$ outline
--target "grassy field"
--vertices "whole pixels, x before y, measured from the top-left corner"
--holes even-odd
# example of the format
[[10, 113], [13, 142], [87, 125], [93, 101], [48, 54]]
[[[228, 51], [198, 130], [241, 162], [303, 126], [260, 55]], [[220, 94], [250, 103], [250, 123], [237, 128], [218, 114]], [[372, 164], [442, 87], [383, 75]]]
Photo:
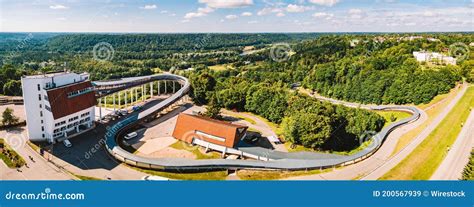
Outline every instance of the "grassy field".
[[239, 119], [244, 120], [250, 123], [251, 124], [255, 125], [256, 123], [256, 121], [248, 117], [241, 115], [240, 115], [237, 113], [233, 113], [228, 115]]
[[0, 159], [2, 159], [5, 164], [10, 168], [17, 168], [22, 167], [26, 163], [24, 159], [15, 151], [7, 144], [3, 138], [0, 138]]
[[450, 93], [437, 96], [428, 104], [423, 104], [416, 106], [419, 108], [424, 110], [428, 117], [428, 118], [425, 122], [421, 124], [416, 128], [408, 132], [401, 136], [393, 152], [392, 151], [392, 156], [400, 151], [405, 147], [419, 134], [438, 116], [441, 112], [455, 97], [459, 91], [459, 89], [453, 89]]
[[148, 174], [153, 175], [164, 177], [177, 180], [224, 180], [227, 176], [227, 171], [213, 171], [209, 172], [189, 173], [185, 173], [181, 172], [177, 173], [158, 171], [154, 170], [150, 170], [133, 167], [130, 167], [138, 171], [140, 171]]
[[71, 174], [81, 180], [102, 180], [102, 179], [94, 177], [80, 175], [78, 174], [71, 173]]
[[209, 69], [217, 71], [222, 71], [231, 69], [235, 69], [233, 67], [227, 64], [221, 64], [219, 65], [209, 66]]
[[252, 170], [238, 170], [237, 175], [240, 179], [245, 180], [275, 180], [298, 176], [311, 175], [329, 172], [335, 169], [331, 168], [326, 168], [328, 169], [319, 170], [297, 171], [274, 171]]
[[447, 154], [447, 150], [454, 142], [461, 130], [462, 129], [461, 124], [465, 122], [470, 112], [470, 108], [474, 107], [474, 86], [469, 87], [464, 95], [446, 117], [416, 149], [395, 167], [381, 178], [383, 180], [425, 180], [429, 179]]
[[192, 152], [196, 157], [195, 159], [219, 159], [221, 158], [221, 154], [217, 152], [212, 151], [204, 154], [198, 146], [195, 146], [185, 147], [190, 145], [181, 141], [178, 141], [173, 144], [169, 146], [172, 147], [172, 148], [180, 150], [184, 150]]
[[[411, 114], [407, 112], [397, 111], [384, 111], [376, 110], [378, 111], [373, 111], [380, 115], [385, 119], [385, 123], [384, 127], [387, 126], [392, 123], [409, 117], [411, 116]], [[395, 120], [393, 122], [392, 120], [392, 116]]]
[[285, 137], [282, 136], [283, 130], [279, 125], [272, 122], [265, 118], [255, 114], [248, 112], [243, 112], [245, 113], [254, 117], [255, 117], [264, 122], [270, 127], [272, 131], [276, 133], [279, 137], [280, 139]]

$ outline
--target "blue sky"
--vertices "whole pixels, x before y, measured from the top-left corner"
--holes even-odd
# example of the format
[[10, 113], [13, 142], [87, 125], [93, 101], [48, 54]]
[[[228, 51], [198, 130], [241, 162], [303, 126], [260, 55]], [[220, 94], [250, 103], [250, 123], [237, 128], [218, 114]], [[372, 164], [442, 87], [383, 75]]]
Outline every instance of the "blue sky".
[[362, 0], [358, 1], [350, 0], [158, 0], [152, 1], [132, 0], [128, 1], [122, 0], [0, 0], [0, 31], [7, 32], [27, 31], [32, 32], [155, 32], [163, 33], [176, 32], [412, 32], [435, 31], [474, 31], [474, 0], [417, 0], [413, 1], [401, 0]]

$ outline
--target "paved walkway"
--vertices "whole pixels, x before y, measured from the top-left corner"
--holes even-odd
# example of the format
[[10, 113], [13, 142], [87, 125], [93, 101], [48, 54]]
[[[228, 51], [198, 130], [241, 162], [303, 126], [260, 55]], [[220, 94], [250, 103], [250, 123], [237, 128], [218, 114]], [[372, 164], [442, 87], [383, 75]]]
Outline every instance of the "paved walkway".
[[[0, 162], [1, 180], [69, 180], [76, 179], [75, 177], [57, 167], [39, 155], [39, 153], [35, 152], [30, 146], [26, 144], [27, 139], [25, 127], [14, 130], [5, 131], [5, 130], [0, 131], [0, 137], [5, 138], [6, 143], [10, 145], [19, 155], [23, 157], [27, 163], [28, 167], [24, 166], [19, 169], [22, 171], [18, 171], [15, 169], [11, 169], [6, 166], [1, 160]], [[33, 157], [33, 161], [29, 159], [29, 156]]]
[[472, 110], [465, 124], [452, 147], [445, 158], [441, 164], [435, 172], [430, 179], [433, 180], [457, 180], [462, 178], [462, 173], [467, 163], [469, 162], [470, 154], [474, 146], [474, 110]]

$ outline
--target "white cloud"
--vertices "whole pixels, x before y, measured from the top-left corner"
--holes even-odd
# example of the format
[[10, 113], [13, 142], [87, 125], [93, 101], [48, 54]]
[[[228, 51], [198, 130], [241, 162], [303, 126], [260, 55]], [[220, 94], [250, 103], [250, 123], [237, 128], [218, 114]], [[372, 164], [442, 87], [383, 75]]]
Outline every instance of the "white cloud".
[[139, 8], [141, 9], [150, 10], [155, 9], [158, 7], [154, 4], [152, 5], [146, 5], [142, 7]]
[[244, 12], [240, 15], [243, 16], [251, 16], [254, 15], [250, 12]]
[[361, 19], [366, 16], [365, 12], [359, 9], [350, 9], [348, 12], [350, 18], [355, 19]]
[[162, 14], [167, 14], [169, 12], [167, 10], [163, 10], [159, 12]]
[[212, 8], [236, 8], [249, 6], [253, 5], [253, 0], [199, 0], [199, 3], [203, 3]]
[[338, 0], [310, 0], [308, 1], [314, 4], [323, 5], [321, 6], [326, 6], [330, 7], [338, 3], [340, 1]]
[[68, 20], [64, 17], [59, 17], [61, 18], [57, 18], [57, 20], [61, 21], [65, 21]]
[[425, 11], [423, 14], [423, 16], [428, 17], [432, 17], [436, 15], [431, 11]]
[[362, 10], [358, 9], [351, 9], [347, 12], [350, 14], [361, 14], [362, 12]]
[[277, 17], [282, 17], [286, 15], [282, 12], [276, 14]]
[[239, 17], [236, 15], [228, 15], [224, 18], [231, 20], [237, 19]]
[[52, 9], [57, 10], [65, 9], [69, 9], [69, 7], [63, 5], [57, 4], [56, 5], [52, 5], [48, 8]]
[[198, 8], [198, 12], [200, 13], [204, 13], [207, 14], [212, 12], [215, 11], [214, 9], [209, 7], [204, 7], [206, 8]]
[[314, 9], [313, 7], [304, 6], [302, 5], [290, 4], [286, 7], [286, 11], [292, 13], [299, 13]]
[[265, 8], [264, 8], [257, 12], [257, 15], [260, 16], [266, 15], [272, 13], [280, 13], [284, 11], [280, 8], [275, 8], [267, 7]]
[[206, 14], [197, 12], [188, 12], [190, 13], [186, 13], [184, 17], [186, 19], [191, 19], [193, 18], [206, 16]]
[[255, 20], [252, 21], [249, 21], [248, 24], [257, 24], [259, 22]]
[[184, 17], [186, 19], [190, 19], [199, 17], [208, 16], [206, 15], [215, 11], [214, 9], [209, 7], [204, 7], [206, 8], [198, 8], [198, 11], [196, 12], [191, 12], [187, 13]]
[[327, 19], [333, 17], [333, 14], [322, 12], [316, 12], [318, 13], [314, 13], [312, 16], [316, 18], [325, 18]]

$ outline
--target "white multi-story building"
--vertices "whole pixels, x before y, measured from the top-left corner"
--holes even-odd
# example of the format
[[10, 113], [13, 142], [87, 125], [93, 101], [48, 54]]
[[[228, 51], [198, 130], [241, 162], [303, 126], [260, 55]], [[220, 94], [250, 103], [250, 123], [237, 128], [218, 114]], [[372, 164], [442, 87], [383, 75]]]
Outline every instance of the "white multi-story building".
[[456, 58], [448, 56], [446, 56], [442, 54], [434, 52], [426, 52], [420, 51], [422, 52], [413, 52], [414, 57], [415, 57], [418, 62], [432, 62], [439, 61], [439, 62], [451, 65], [456, 65]]
[[69, 138], [83, 131], [90, 129], [94, 126], [95, 106], [97, 103], [94, 90], [87, 73], [79, 74], [68, 72], [46, 74], [29, 76], [25, 76], [21, 78], [28, 133], [29, 139], [33, 141], [43, 141], [54, 142]]

